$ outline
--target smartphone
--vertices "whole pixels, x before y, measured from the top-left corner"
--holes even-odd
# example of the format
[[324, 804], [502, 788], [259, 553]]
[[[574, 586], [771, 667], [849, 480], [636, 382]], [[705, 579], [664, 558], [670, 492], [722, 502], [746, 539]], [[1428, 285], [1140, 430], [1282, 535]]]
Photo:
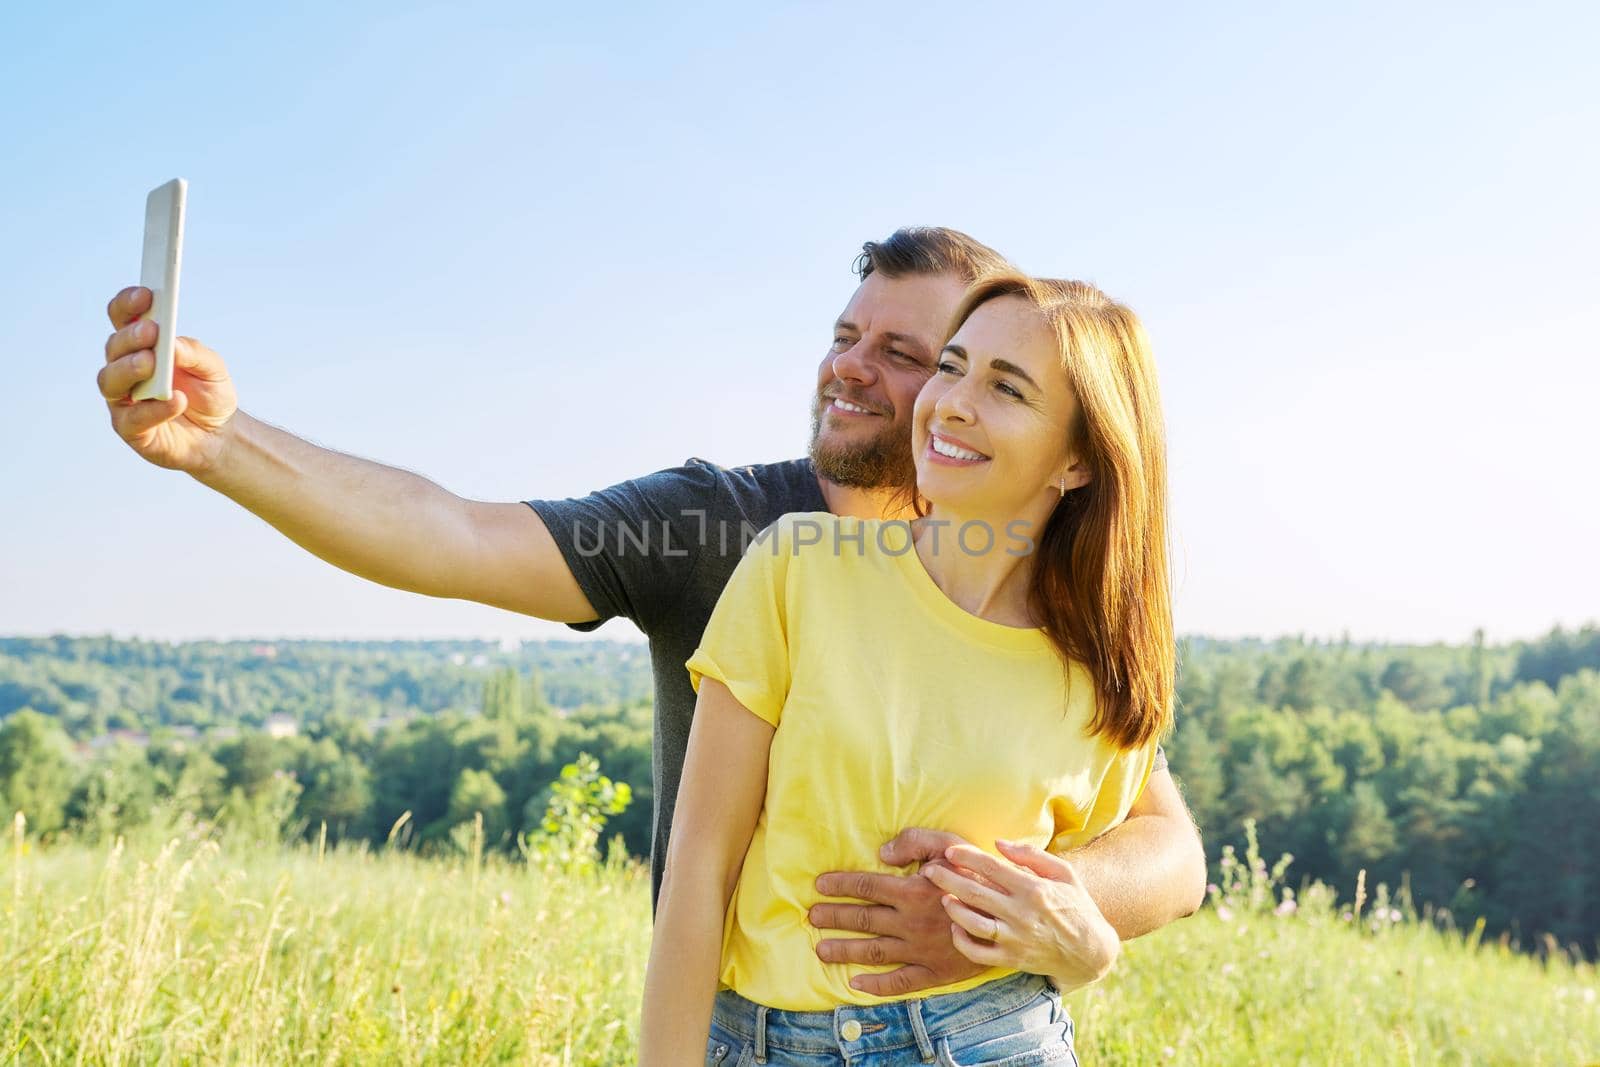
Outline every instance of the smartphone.
[[150, 309], [141, 319], [158, 323], [159, 331], [155, 347], [155, 368], [152, 375], [135, 386], [131, 393], [133, 400], [155, 399], [169, 400], [172, 395], [177, 306], [187, 186], [185, 179], [175, 178], [154, 189], [147, 195], [140, 285], [151, 290], [153, 297]]

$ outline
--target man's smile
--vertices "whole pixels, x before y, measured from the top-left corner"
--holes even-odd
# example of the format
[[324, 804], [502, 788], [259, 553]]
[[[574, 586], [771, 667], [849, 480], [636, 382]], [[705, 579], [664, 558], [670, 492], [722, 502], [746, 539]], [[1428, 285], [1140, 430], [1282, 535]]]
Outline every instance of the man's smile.
[[832, 401], [831, 408], [836, 411], [853, 415], [872, 415], [877, 414], [868, 409], [836, 397]]

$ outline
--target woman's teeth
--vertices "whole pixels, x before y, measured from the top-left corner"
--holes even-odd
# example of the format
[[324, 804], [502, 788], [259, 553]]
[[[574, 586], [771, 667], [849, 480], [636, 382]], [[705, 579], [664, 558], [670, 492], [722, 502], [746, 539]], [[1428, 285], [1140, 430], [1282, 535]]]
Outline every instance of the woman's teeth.
[[947, 457], [966, 460], [982, 460], [988, 458], [980, 454], [953, 445], [934, 435], [931, 439], [933, 450], [939, 454]]

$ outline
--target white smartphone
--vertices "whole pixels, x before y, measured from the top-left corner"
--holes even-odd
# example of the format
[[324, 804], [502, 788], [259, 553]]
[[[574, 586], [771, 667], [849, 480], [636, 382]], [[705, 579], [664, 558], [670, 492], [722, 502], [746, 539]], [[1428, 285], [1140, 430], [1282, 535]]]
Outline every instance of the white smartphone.
[[177, 308], [187, 184], [183, 178], [176, 178], [150, 191], [147, 197], [140, 285], [151, 290], [153, 297], [150, 310], [140, 319], [157, 323], [159, 331], [155, 347], [155, 368], [153, 374], [133, 388], [130, 396], [135, 400], [154, 399], [169, 400], [172, 395]]

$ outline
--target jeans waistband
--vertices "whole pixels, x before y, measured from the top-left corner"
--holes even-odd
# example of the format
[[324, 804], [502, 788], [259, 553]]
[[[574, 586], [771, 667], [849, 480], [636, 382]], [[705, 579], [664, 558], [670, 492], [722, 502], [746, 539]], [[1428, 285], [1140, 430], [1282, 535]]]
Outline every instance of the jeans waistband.
[[785, 1011], [762, 1006], [728, 989], [717, 992], [712, 1016], [716, 1024], [756, 1045], [758, 1061], [764, 1059], [766, 1047], [796, 1052], [831, 1052], [847, 1048], [852, 1054], [917, 1045], [921, 1051], [930, 1052], [929, 1034], [953, 1033], [1022, 1008], [1052, 986], [1043, 976], [1019, 972], [968, 990], [867, 1006], [847, 1005], [824, 1011]]

